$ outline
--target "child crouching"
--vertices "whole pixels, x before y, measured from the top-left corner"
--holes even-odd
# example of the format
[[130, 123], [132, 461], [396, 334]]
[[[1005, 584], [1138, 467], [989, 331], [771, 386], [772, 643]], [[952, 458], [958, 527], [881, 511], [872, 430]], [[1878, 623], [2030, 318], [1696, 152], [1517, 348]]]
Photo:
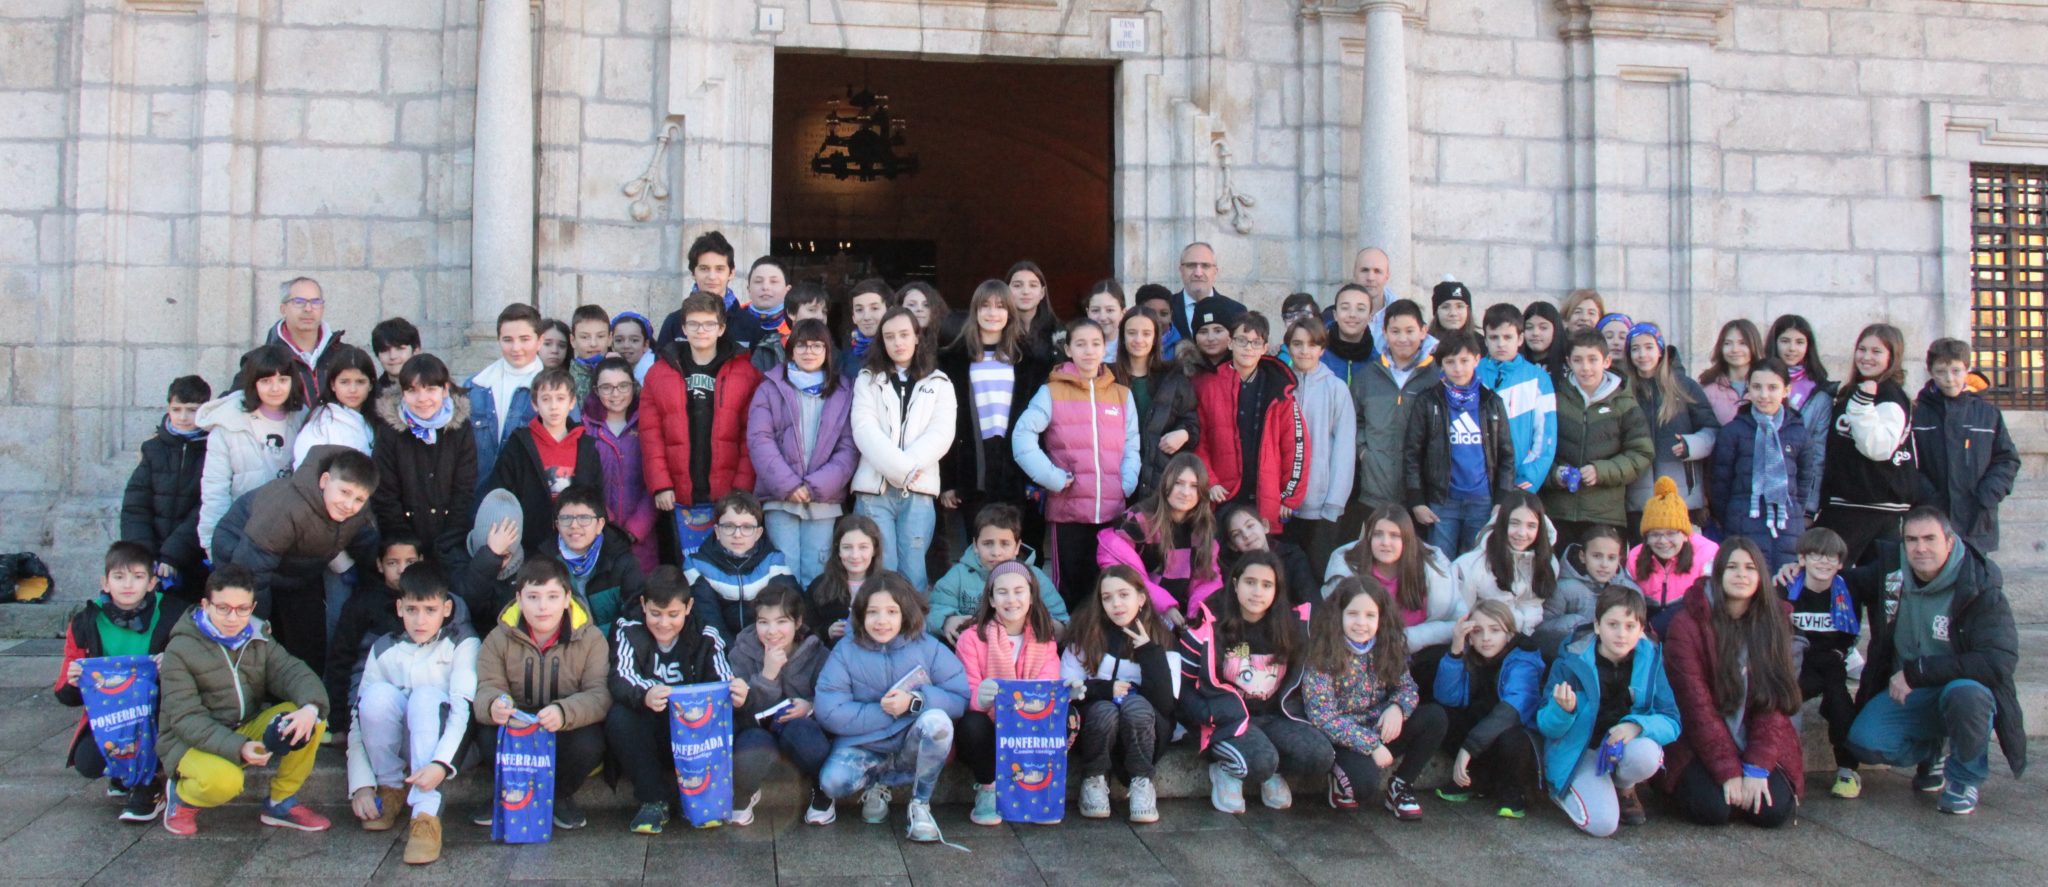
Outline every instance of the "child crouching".
[[[673, 758], [670, 748], [669, 697], [675, 688], [691, 684], [732, 681], [722, 636], [700, 618], [681, 570], [671, 566], [657, 567], [638, 603], [642, 618], [620, 618], [613, 629], [614, 656], [610, 682], [611, 705], [603, 727], [640, 807], [629, 827], [636, 834], [660, 834], [680, 804]], [[730, 821], [737, 826], [753, 822], [752, 800], [736, 805]], [[744, 717], [747, 688], [739, 685], [732, 694], [735, 724]]]
[[[113, 542], [106, 553], [101, 596], [81, 606], [67, 624], [64, 659], [53, 692], [59, 702], [72, 707], [84, 706], [80, 681], [85, 675], [80, 660], [99, 657], [161, 654], [174, 627], [179, 624], [187, 609], [185, 602], [156, 591], [152, 554], [146, 546], [132, 541]], [[110, 779], [109, 795], [122, 794], [127, 800], [118, 818], [125, 822], [149, 822], [163, 809], [161, 774], [146, 784], [129, 786]], [[107, 773], [107, 760], [94, 736], [86, 716], [82, 715], [67, 752], [67, 763], [88, 779], [96, 779]]]
[[1611, 836], [1620, 824], [1640, 825], [1646, 818], [1635, 787], [1663, 766], [1663, 747], [1678, 738], [1680, 729], [1676, 702], [1665, 673], [1660, 646], [1643, 635], [1649, 609], [1640, 591], [1612, 586], [1597, 599], [1594, 637], [1568, 645], [1551, 667], [1547, 680], [1552, 692], [1537, 716], [1537, 726], [1544, 738], [1545, 778], [1554, 800], [1579, 829], [1597, 837]]
[[[569, 570], [551, 557], [525, 561], [515, 579], [517, 598], [499, 614], [496, 625], [478, 651], [477, 690], [471, 708], [478, 725], [477, 743], [488, 766], [494, 759], [499, 728], [520, 712], [531, 714], [542, 729], [557, 735], [552, 823], [555, 828], [569, 830], [588, 824], [573, 796], [604, 755], [604, 717], [612, 698], [606, 682], [610, 671], [604, 639], [585, 607], [574, 598]], [[489, 826], [493, 807], [486, 804], [472, 823]]]
[[[831, 750], [831, 741], [814, 717], [817, 679], [829, 650], [808, 627], [803, 595], [791, 588], [775, 584], [763, 590], [753, 602], [754, 623], [733, 642], [730, 655], [734, 682], [747, 684], [753, 719], [737, 722], [734, 744], [734, 782], [736, 798], [749, 798], [749, 807], [778, 752], [789, 760], [803, 778], [814, 782]], [[804, 817], [807, 824], [827, 825], [837, 817], [832, 797], [813, 787]]]

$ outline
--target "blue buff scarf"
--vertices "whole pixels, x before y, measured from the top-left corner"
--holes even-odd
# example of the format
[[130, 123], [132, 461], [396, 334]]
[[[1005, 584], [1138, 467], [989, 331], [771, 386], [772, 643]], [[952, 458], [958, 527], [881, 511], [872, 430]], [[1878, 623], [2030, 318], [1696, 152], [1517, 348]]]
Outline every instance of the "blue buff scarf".
[[440, 408], [433, 416], [424, 418], [416, 416], [408, 407], [401, 406], [400, 413], [408, 431], [419, 440], [429, 445], [436, 445], [439, 431], [451, 421], [453, 413], [453, 397], [444, 397]]
[[[1834, 630], [1852, 636], [1860, 635], [1860, 618], [1857, 613], [1852, 596], [1843, 577], [1838, 574], [1833, 578], [1830, 590], [1830, 620]], [[1786, 594], [1788, 601], [1796, 603], [1801, 595], [1808, 591], [1803, 570], [1794, 576]]]
[[204, 606], [192, 608], [193, 622], [206, 637], [222, 645], [231, 651], [239, 649], [257, 635], [257, 623], [255, 619], [250, 619], [239, 632], [232, 635], [225, 634], [215, 627], [208, 616]]
[[1068, 745], [1067, 722], [1068, 691], [1061, 682], [1046, 680], [1001, 680], [993, 711], [996, 734], [997, 768], [996, 785], [998, 808], [1007, 821], [1046, 824], [1061, 822], [1065, 807], [1065, 784]]
[[668, 701], [671, 749], [683, 814], [694, 827], [702, 828], [722, 824], [731, 818], [734, 804], [732, 750], [733, 716], [729, 683], [701, 683], [672, 688]]
[[494, 803], [491, 830], [492, 841], [509, 844], [545, 843], [551, 840], [553, 817], [557, 735], [540, 727], [533, 715], [517, 711], [506, 724], [498, 728], [494, 766]]
[[1774, 539], [1786, 527], [1790, 511], [1789, 471], [1780, 437], [1780, 429], [1784, 420], [1783, 409], [1775, 416], [1752, 410], [1751, 414], [1756, 425], [1751, 500], [1749, 504], [1749, 517], [1765, 520]]
[[824, 370], [812, 371], [804, 371], [791, 364], [787, 370], [787, 378], [792, 387], [805, 394], [816, 396], [821, 395], [825, 377]]
[[856, 329], [852, 334], [849, 362], [857, 366], [863, 361], [873, 338], [862, 334]]
[[566, 541], [558, 540], [558, 548], [561, 559], [574, 578], [581, 580], [588, 577], [598, 562], [604, 540], [604, 534], [600, 532], [595, 538], [590, 547], [585, 553], [579, 556], [573, 553]]
[[159, 696], [157, 667], [150, 656], [93, 657], [78, 660], [82, 670], [79, 687], [93, 742], [105, 761], [105, 776], [129, 786], [147, 785], [155, 776], [158, 763], [156, 751], [157, 726], [156, 717]]

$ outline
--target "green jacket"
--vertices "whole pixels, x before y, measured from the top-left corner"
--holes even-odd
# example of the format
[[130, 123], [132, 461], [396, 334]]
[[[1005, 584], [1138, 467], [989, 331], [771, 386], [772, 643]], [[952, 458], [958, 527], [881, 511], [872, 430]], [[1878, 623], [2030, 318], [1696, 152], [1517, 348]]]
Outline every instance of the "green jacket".
[[[1554, 521], [1593, 522], [1619, 527], [1626, 524], [1627, 487], [1652, 466], [1653, 452], [1647, 419], [1621, 378], [1610, 371], [1589, 400], [1569, 377], [1557, 389], [1558, 440], [1555, 461], [1540, 494], [1549, 518]], [[1579, 467], [1594, 465], [1599, 483], [1582, 487], [1575, 493], [1566, 490], [1558, 472], [1565, 467]]]
[[[988, 578], [988, 571], [971, 545], [958, 562], [931, 587], [927, 617], [927, 630], [938, 636], [947, 618], [954, 615], [960, 615], [972, 620], [979, 608]], [[1052, 580], [1034, 561], [1034, 551], [1028, 546], [1020, 546], [1018, 560], [1029, 566], [1038, 583], [1041, 597], [1054, 621], [1064, 625], [1069, 622], [1069, 614], [1062, 597]]]
[[236, 652], [207, 637], [188, 614], [173, 628], [159, 664], [160, 695], [158, 753], [166, 772], [174, 772], [186, 751], [197, 749], [239, 763], [241, 746], [248, 740], [234, 731], [244, 723], [277, 702], [315, 706], [324, 721], [330, 713], [330, 701], [320, 676], [274, 641], [268, 623], [255, 619], [256, 635]]
[[1350, 385], [1357, 416], [1357, 437], [1360, 462], [1355, 481], [1359, 502], [1367, 505], [1390, 504], [1398, 506], [1404, 501], [1405, 485], [1403, 460], [1405, 435], [1410, 409], [1421, 392], [1438, 383], [1441, 372], [1430, 355], [1422, 354], [1405, 384], [1397, 384], [1386, 355], [1382, 352], [1354, 373]]

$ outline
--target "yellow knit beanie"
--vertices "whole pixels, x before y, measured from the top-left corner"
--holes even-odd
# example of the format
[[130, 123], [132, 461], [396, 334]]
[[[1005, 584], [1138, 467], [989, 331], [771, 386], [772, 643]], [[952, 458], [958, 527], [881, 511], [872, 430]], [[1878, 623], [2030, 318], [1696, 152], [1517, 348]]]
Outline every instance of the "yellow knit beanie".
[[1669, 476], [1660, 476], [1655, 481], [1653, 495], [1644, 506], [1639, 532], [1645, 535], [1655, 530], [1671, 530], [1690, 535], [1694, 532], [1684, 500], [1679, 496], [1676, 481]]

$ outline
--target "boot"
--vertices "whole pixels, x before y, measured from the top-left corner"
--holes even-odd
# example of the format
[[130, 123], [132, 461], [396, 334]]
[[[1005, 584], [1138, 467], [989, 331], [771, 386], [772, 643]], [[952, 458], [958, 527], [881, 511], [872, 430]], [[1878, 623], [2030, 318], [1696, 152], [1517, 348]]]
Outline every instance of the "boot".
[[407, 811], [406, 802], [407, 791], [398, 787], [378, 786], [375, 790], [379, 812], [376, 818], [362, 822], [362, 827], [365, 831], [378, 832], [392, 829]]
[[408, 839], [404, 850], [403, 861], [409, 865], [422, 865], [434, 862], [440, 858], [442, 843], [442, 829], [438, 816], [425, 814], [415, 814], [411, 820]]

